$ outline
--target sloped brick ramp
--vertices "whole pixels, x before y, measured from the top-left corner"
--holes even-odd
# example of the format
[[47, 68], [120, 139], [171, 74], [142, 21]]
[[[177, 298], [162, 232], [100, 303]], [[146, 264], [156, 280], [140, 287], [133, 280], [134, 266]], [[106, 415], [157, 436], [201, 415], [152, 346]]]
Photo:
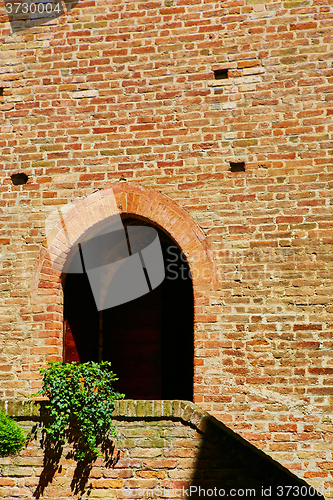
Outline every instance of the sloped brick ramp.
[[[110, 499], [159, 498], [272, 498], [320, 498], [313, 488], [256, 448], [198, 406], [188, 401], [144, 401], [124, 400], [117, 403], [114, 412], [116, 427], [122, 443], [116, 446], [113, 455], [116, 463], [106, 468], [99, 459], [93, 464], [86, 481], [80, 481], [75, 462], [64, 457], [69, 450], [65, 449], [52, 475], [47, 469], [50, 465], [39, 446], [39, 439], [33, 441], [18, 456], [1, 459], [0, 498], [8, 500], [46, 497], [53, 500], [65, 498], [104, 498]], [[1, 408], [14, 417], [28, 430], [41, 420], [39, 403], [25, 402], [1, 402]]]

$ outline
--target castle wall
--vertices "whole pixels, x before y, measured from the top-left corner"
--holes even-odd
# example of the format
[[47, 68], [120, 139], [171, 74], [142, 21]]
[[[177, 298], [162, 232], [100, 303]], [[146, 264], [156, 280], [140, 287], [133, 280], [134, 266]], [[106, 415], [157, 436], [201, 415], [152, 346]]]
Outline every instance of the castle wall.
[[37, 427], [35, 437], [24, 450], [15, 456], [0, 458], [0, 497], [6, 500], [34, 498], [45, 498], [54, 499], [78, 497], [83, 499], [92, 498], [121, 499], [169, 498], [173, 500], [177, 498], [188, 499], [211, 498], [215, 500], [230, 497], [238, 499], [245, 497], [279, 499], [291, 495], [298, 498], [315, 499], [331, 496], [330, 487], [320, 486], [317, 491], [309, 482], [302, 481], [251, 445], [196, 405], [186, 401], [144, 401], [125, 400], [116, 403], [113, 414], [118, 440], [113, 442], [106, 462], [103, 455], [95, 461], [78, 462], [69, 456], [73, 449], [71, 443], [54, 449], [47, 446], [40, 447], [41, 432], [43, 420], [40, 416], [38, 405], [16, 403], [7, 405], [7, 412], [12, 414], [27, 431]]
[[[1, 338], [0, 393], [3, 400], [21, 399], [40, 386], [39, 366], [62, 355], [62, 301], [60, 275], [47, 264], [45, 221], [52, 211], [71, 202], [81, 203], [96, 191], [115, 188], [119, 212], [142, 213], [149, 219], [152, 214], [167, 231], [178, 225], [174, 238], [186, 254], [193, 273], [195, 300], [195, 402], [301, 477], [318, 484], [330, 484], [333, 467], [331, 438], [333, 381], [332, 346], [332, 186], [332, 94], [332, 6], [329, 0], [266, 2], [259, 0], [216, 1], [98, 1], [80, 2], [60, 16], [43, 23], [8, 19], [4, 5], [0, 9], [0, 42], [1, 206], [1, 299], [0, 310]], [[151, 194], [145, 206], [126, 194], [141, 188]], [[14, 186], [10, 175], [20, 172], [28, 175], [28, 183]], [[231, 171], [231, 164], [244, 162], [246, 171]], [[164, 202], [153, 205], [156, 197]]]

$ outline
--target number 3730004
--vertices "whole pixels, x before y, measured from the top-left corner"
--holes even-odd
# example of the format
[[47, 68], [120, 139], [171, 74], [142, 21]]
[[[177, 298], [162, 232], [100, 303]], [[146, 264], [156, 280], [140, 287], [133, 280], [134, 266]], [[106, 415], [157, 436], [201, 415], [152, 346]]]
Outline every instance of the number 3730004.
[[46, 2], [47, 3], [37, 2], [39, 3], [32, 2], [26, 3], [28, 2], [6, 2], [5, 6], [7, 14], [17, 14], [21, 13], [26, 14], [32, 13], [31, 14], [37, 13], [44, 14], [50, 14], [55, 13], [53, 14], [61, 13], [61, 2], [56, 3]]

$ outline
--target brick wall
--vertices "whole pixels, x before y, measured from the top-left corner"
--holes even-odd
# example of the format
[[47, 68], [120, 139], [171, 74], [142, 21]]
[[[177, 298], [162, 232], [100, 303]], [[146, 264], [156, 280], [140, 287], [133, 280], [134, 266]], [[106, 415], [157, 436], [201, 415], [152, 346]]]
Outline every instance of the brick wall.
[[[209, 497], [216, 499], [231, 496], [238, 499], [243, 497], [264, 498], [263, 491], [271, 498], [275, 499], [288, 496], [286, 486], [292, 487], [294, 494], [299, 489], [302, 498], [319, 498], [311, 486], [282, 468], [269, 457], [256, 449], [193, 403], [181, 401], [141, 401], [125, 400], [116, 405], [114, 413], [117, 432], [122, 442], [113, 452], [113, 465], [106, 467], [100, 459], [78, 475], [75, 461], [65, 457], [71, 448], [65, 446], [61, 455], [54, 460], [38, 446], [40, 436], [16, 457], [0, 459], [1, 474], [0, 481], [0, 497], [9, 500], [15, 498], [24, 499], [33, 497], [54, 499], [67, 498], [78, 495], [82, 498], [130, 498], [195, 498]], [[15, 403], [6, 408], [28, 429], [40, 419], [38, 407], [31, 404]]]
[[[332, 350], [332, 112], [332, 6], [329, 0], [266, 2], [259, 0], [122, 2], [79, 2], [60, 17], [40, 25], [9, 22], [4, 6], [0, 6], [0, 117], [1, 235], [0, 315], [1, 331], [0, 396], [5, 400], [23, 398], [40, 385], [39, 366], [62, 355], [62, 302], [60, 277], [45, 264], [45, 220], [53, 209], [112, 187], [118, 190], [118, 209], [126, 214], [127, 207], [161, 223], [187, 255], [192, 270], [197, 269], [195, 288], [195, 402], [300, 476], [317, 484], [332, 484], [333, 457], [331, 440], [333, 379]], [[132, 188], [150, 192], [147, 202], [139, 207], [126, 194]], [[10, 175], [21, 172], [29, 176], [27, 184], [13, 185]], [[201, 248], [210, 279], [200, 274], [201, 264], [196, 267]], [[230, 172], [230, 162], [245, 162], [245, 171]], [[226, 78], [214, 78], [214, 71], [224, 69]], [[152, 195], [163, 201], [153, 209]]]

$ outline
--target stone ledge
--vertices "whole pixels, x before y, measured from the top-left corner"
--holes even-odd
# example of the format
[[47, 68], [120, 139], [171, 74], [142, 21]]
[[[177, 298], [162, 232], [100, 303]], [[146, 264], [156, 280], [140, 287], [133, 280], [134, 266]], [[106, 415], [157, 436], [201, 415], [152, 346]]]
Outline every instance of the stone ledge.
[[[179, 421], [196, 429], [200, 434], [204, 434], [206, 438], [212, 441], [226, 442], [231, 438], [242, 442], [248, 446], [252, 446], [244, 440], [237, 434], [220, 421], [192, 402], [183, 400], [136, 400], [127, 399], [116, 401], [113, 416], [116, 421], [127, 420], [133, 421], [138, 420], [168, 420]], [[27, 400], [15, 401], [11, 400], [5, 401], [0, 401], [0, 408], [7, 414], [18, 420], [30, 420], [41, 421], [40, 411], [46, 399], [31, 401]]]
[[[288, 477], [292, 475], [290, 472], [259, 449], [244, 439], [238, 434], [204, 410], [192, 402], [181, 400], [120, 400], [116, 402], [113, 414], [115, 420], [132, 422], [145, 420], [156, 421], [170, 420], [190, 426], [203, 436], [201, 437], [211, 444], [218, 447], [222, 446], [226, 453], [234, 453], [237, 449], [237, 454], [241, 457], [246, 453], [250, 453], [251, 458], [250, 463], [259, 469], [265, 464], [269, 467], [273, 466], [278, 469], [287, 473]], [[27, 420], [41, 421], [40, 411], [46, 400], [31, 401], [27, 400], [23, 401], [14, 401], [0, 401], [0, 408], [7, 414], [14, 417], [18, 420], [29, 421]]]
[[120, 418], [124, 417], [136, 419], [141, 418], [160, 418], [181, 420], [190, 423], [196, 427], [199, 425], [202, 419], [210, 417], [208, 413], [195, 404], [189, 401], [179, 400], [121, 400], [116, 402], [116, 403], [113, 415], [116, 418]]
[[34, 418], [39, 417], [41, 404], [39, 401], [27, 400], [23, 400], [19, 401], [15, 400], [10, 400], [6, 401], [2, 400], [0, 402], [0, 409], [6, 414], [10, 416], [15, 417], [18, 419], [21, 417], [25, 418], [32, 417]]
[[[167, 419], [178, 420], [193, 426], [199, 430], [197, 431], [203, 432], [207, 425], [207, 421], [213, 421], [217, 424], [224, 425], [208, 413], [192, 402], [181, 400], [128, 400], [116, 401], [113, 415], [118, 421], [123, 418], [136, 420], [137, 419]], [[9, 400], [7, 401], [0, 401], [0, 408], [7, 414], [18, 419], [39, 419], [40, 415], [40, 410], [43, 404], [43, 400], [33, 401], [26, 400], [18, 401]]]

